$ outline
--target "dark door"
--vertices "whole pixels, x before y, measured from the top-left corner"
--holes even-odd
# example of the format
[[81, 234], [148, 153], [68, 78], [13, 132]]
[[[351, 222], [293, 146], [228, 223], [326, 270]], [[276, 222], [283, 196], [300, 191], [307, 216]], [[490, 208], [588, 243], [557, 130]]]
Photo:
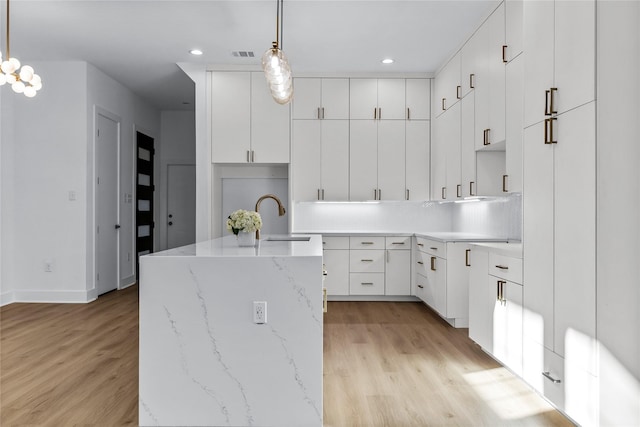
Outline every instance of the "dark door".
[[153, 242], [154, 216], [153, 212], [154, 200], [153, 160], [155, 152], [154, 147], [154, 139], [137, 131], [136, 135], [137, 145], [137, 166], [136, 189], [136, 275], [139, 279], [139, 257], [147, 254], [153, 252]]

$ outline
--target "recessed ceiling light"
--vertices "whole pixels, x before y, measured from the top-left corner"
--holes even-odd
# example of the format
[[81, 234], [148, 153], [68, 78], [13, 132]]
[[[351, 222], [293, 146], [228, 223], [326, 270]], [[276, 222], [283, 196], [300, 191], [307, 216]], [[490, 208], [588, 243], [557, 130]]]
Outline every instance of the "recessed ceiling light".
[[387, 58], [380, 61], [384, 64], [389, 64], [394, 63], [394, 60], [389, 58]]
[[189, 51], [190, 54], [198, 56], [203, 54], [203, 51], [199, 49], [193, 49]]

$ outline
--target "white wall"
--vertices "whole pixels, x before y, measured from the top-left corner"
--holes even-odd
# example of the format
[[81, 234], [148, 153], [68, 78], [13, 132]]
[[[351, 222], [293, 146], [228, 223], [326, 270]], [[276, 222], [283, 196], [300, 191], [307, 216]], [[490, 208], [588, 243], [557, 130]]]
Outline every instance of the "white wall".
[[156, 163], [160, 169], [160, 178], [155, 197], [160, 200], [160, 209], [156, 216], [159, 220], [156, 227], [159, 231], [160, 238], [159, 245], [160, 250], [167, 248], [167, 231], [166, 222], [162, 219], [167, 218], [168, 170], [168, 165], [173, 164], [196, 165], [196, 144], [195, 111], [162, 111], [161, 116], [161, 127], [160, 138], [161, 142], [157, 154], [160, 160]]
[[[134, 127], [146, 130], [153, 137], [159, 136], [159, 112], [150, 107], [126, 88], [84, 61], [60, 62], [40, 62], [31, 64], [43, 78], [43, 88], [35, 98], [29, 99], [2, 86], [2, 114], [0, 118], [1, 156], [1, 263], [1, 304], [14, 301], [59, 301], [84, 302], [96, 297], [93, 279], [93, 164], [94, 104], [122, 118], [121, 153], [121, 192], [133, 193], [133, 142]], [[122, 205], [121, 216], [123, 223], [120, 253], [125, 257], [133, 244], [133, 204]], [[121, 284], [133, 282], [133, 263], [121, 261]], [[44, 261], [53, 262], [53, 272], [44, 272]], [[69, 191], [75, 191], [76, 201], [69, 200]]]

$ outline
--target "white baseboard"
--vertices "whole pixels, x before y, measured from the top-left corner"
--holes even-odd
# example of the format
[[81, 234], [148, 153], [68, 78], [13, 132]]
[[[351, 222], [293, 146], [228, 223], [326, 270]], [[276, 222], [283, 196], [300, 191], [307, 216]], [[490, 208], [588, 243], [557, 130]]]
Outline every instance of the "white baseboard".
[[92, 291], [81, 290], [83, 291], [55, 290], [51, 291], [33, 290], [13, 290], [13, 302], [38, 303], [85, 303], [90, 302], [96, 299], [96, 295], [92, 295]]
[[9, 292], [0, 293], [0, 307], [6, 305], [10, 304], [14, 302], [14, 295], [13, 291], [7, 291]]
[[120, 285], [119, 289], [121, 290], [136, 284], [136, 279], [134, 275], [127, 277], [120, 280]]

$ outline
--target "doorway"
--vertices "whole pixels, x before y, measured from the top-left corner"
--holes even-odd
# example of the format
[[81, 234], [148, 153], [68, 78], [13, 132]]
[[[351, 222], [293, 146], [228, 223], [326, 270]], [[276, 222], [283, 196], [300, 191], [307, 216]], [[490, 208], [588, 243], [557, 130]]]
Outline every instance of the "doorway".
[[140, 132], [136, 132], [137, 157], [136, 196], [136, 276], [139, 280], [139, 257], [153, 252], [154, 245], [153, 238], [154, 230], [155, 226], [154, 221], [154, 157], [155, 153], [154, 144], [154, 139]]
[[169, 164], [167, 167], [167, 178], [168, 182], [167, 199], [167, 249], [191, 244], [195, 242], [195, 236], [196, 176], [195, 165], [187, 164]]
[[98, 295], [117, 289], [118, 282], [119, 202], [118, 191], [119, 165], [118, 161], [120, 126], [119, 120], [97, 112], [96, 147], [96, 230], [95, 241], [96, 263], [96, 289]]

